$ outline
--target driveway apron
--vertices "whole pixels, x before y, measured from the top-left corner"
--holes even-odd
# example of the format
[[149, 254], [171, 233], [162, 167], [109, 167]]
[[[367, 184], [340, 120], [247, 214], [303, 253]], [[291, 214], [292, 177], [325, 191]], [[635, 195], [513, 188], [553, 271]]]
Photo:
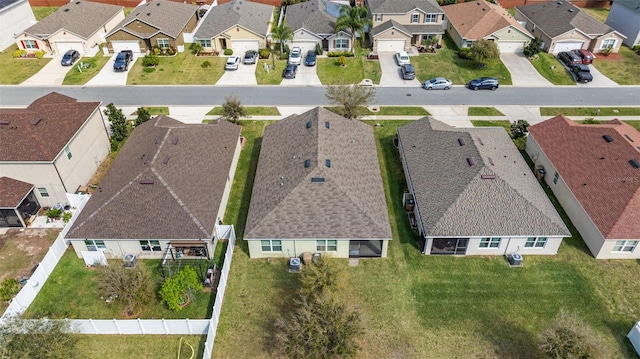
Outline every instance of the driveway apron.
[[554, 86], [550, 82], [541, 75], [524, 55], [520, 53], [505, 53], [500, 54], [500, 58], [503, 63], [511, 74], [512, 82], [513, 86], [526, 87], [541, 87]]
[[[121, 71], [117, 72], [113, 70], [113, 65], [117, 54], [114, 54], [94, 78], [93, 78], [85, 85], [90, 86], [126, 86], [127, 82], [128, 75], [128, 71]], [[136, 61], [142, 54], [135, 53], [132, 61], [129, 65], [129, 72]]]
[[255, 77], [256, 65], [254, 64], [247, 64], [239, 63], [238, 70], [226, 71], [218, 81], [215, 85], [230, 85], [234, 86], [239, 85], [257, 85], [256, 75]]
[[309, 66], [299, 65], [296, 74], [296, 78], [292, 79], [285, 79], [279, 84], [282, 86], [318, 86], [322, 85], [316, 71], [317, 66]]
[[25, 81], [20, 85], [29, 86], [43, 86], [62, 85], [64, 79], [67, 73], [72, 67], [77, 65], [80, 60], [79, 60], [72, 66], [62, 66], [61, 61], [63, 54], [60, 54], [55, 57], [37, 73]]
[[381, 52], [378, 53], [381, 70], [381, 75], [380, 86], [399, 87], [420, 86], [420, 82], [416, 79], [412, 80], [405, 80], [402, 78], [401, 69], [396, 63], [394, 57], [395, 52]]

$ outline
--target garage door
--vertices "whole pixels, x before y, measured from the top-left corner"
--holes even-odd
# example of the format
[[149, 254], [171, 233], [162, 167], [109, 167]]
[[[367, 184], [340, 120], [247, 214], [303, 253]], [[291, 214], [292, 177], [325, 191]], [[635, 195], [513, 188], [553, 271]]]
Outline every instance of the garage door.
[[233, 48], [234, 55], [241, 55], [245, 53], [245, 52], [249, 50], [253, 50], [258, 51], [259, 49], [259, 41], [257, 40], [233, 40], [231, 46], [232, 50]]
[[123, 50], [130, 50], [134, 52], [135, 53], [139, 53], [141, 52], [140, 45], [138, 41], [113, 41], [111, 42], [113, 49], [114, 53], [117, 53]]
[[80, 54], [84, 54], [84, 50], [81, 42], [55, 42], [55, 49], [56, 47], [58, 54], [62, 54], [69, 50], [77, 50]]
[[297, 47], [301, 47], [302, 51], [302, 52], [305, 56], [307, 52], [309, 50], [315, 50], [316, 48], [316, 42], [293, 42], [290, 46], [290, 48]]
[[378, 40], [377, 43], [377, 52], [391, 52], [404, 51], [405, 49], [405, 40]]
[[553, 51], [554, 54], [565, 51], [570, 51], [576, 49], [581, 49], [584, 43], [585, 42], [578, 42], [572, 41], [574, 42], [557, 42]]
[[525, 44], [525, 42], [523, 41], [501, 41], [499, 42], [498, 43], [498, 47], [501, 53], [519, 53], [523, 52]]

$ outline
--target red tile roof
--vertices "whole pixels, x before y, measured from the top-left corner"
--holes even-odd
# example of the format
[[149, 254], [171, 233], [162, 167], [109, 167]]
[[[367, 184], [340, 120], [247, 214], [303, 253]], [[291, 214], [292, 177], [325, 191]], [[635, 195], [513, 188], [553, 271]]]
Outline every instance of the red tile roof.
[[31, 184], [8, 177], [0, 177], [0, 208], [15, 208], [19, 206], [21, 201], [27, 196], [34, 186]]
[[58, 155], [100, 104], [99, 102], [78, 102], [76, 99], [53, 92], [36, 100], [25, 109], [0, 109], [0, 161], [52, 161]]
[[[634, 168], [630, 162], [632, 160], [640, 161], [640, 133], [629, 125], [617, 120], [612, 120], [604, 124], [594, 125], [586, 125], [578, 124], [563, 116], [562, 115], [529, 127], [529, 131], [592, 220], [606, 239], [640, 239], [640, 168]], [[605, 135], [610, 136], [613, 141], [607, 142]]]

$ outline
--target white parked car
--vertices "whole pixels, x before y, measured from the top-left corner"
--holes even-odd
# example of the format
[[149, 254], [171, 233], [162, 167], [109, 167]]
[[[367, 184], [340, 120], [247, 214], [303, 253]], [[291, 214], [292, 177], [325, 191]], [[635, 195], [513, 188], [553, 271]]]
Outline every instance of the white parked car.
[[293, 47], [290, 52], [288, 62], [290, 64], [299, 65], [301, 64], [302, 56], [302, 51], [300, 47]]
[[225, 64], [225, 70], [238, 70], [238, 69], [240, 62], [240, 57], [234, 56], [230, 56]]
[[402, 51], [395, 53], [395, 59], [398, 66], [401, 66], [406, 64], [410, 64], [410, 60], [408, 55], [407, 52], [403, 51]]

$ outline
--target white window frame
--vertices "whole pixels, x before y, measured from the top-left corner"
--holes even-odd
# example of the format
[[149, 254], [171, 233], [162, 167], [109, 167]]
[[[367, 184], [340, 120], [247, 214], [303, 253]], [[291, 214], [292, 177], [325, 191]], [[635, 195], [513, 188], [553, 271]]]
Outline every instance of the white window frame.
[[38, 187], [37, 189], [41, 197], [49, 197], [49, 194], [46, 188], [44, 187]]
[[[604, 39], [601, 43], [601, 49], [613, 48], [616, 46], [617, 42], [618, 41], [614, 38], [607, 38], [609, 39]], [[609, 42], [612, 42], [610, 45]]]
[[337, 240], [316, 240], [316, 251], [327, 252], [327, 251], [336, 252], [337, 250]]
[[[199, 41], [202, 47], [207, 48], [212, 48], [211, 39], [201, 39], [197, 41]], [[208, 46], [207, 44], [208, 42]]]
[[104, 241], [105, 240], [97, 240], [85, 239], [84, 242], [86, 246], [88, 251], [93, 251], [106, 250], [106, 245]]
[[382, 20], [382, 14], [374, 14], [375, 23], [376, 22], [381, 22]]
[[139, 240], [139, 243], [143, 252], [161, 252], [162, 250], [160, 243], [158, 240]]
[[282, 241], [280, 240], [261, 240], [261, 251], [264, 252], [282, 252]]
[[640, 242], [640, 241], [636, 240], [623, 240], [621, 241], [616, 241], [616, 242], [613, 248], [612, 252], [626, 253], [630, 253], [634, 252]]
[[[170, 46], [170, 42], [168, 38], [158, 38], [157, 40], [157, 44], [159, 48], [169, 48]], [[166, 41], [166, 46], [163, 46], [165, 41]]]
[[69, 160], [72, 158], [72, 154], [70, 149], [69, 146], [65, 146], [64, 151], [64, 152], [66, 156]]
[[437, 14], [425, 14], [424, 23], [436, 23], [438, 18]]
[[27, 50], [37, 50], [38, 48], [37, 42], [35, 40], [25, 39], [26, 40], [22, 40], [25, 48]]
[[412, 13], [411, 18], [411, 23], [419, 23], [420, 18], [420, 14], [418, 13]]
[[528, 237], [525, 243], [525, 248], [539, 248], [541, 249], [545, 247], [547, 243], [548, 239], [548, 237]]
[[[349, 40], [347, 39], [335, 39], [335, 48], [338, 49], [346, 50], [349, 49]], [[344, 46], [343, 44], [344, 42]]]
[[479, 248], [484, 249], [492, 249], [499, 248], [501, 243], [501, 238], [499, 237], [482, 237], [480, 241]]

